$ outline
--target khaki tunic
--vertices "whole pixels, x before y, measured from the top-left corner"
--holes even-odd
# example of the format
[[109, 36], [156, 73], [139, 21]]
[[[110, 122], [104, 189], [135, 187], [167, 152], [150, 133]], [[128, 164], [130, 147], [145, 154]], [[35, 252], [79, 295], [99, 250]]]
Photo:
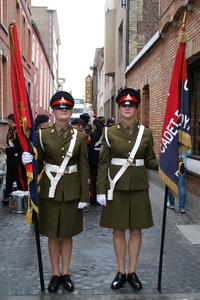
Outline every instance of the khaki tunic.
[[[113, 200], [107, 200], [107, 205], [102, 210], [100, 225], [104, 227], [120, 229], [137, 228], [147, 228], [153, 226], [152, 214], [148, 190], [149, 188], [147, 169], [158, 170], [158, 161], [156, 158], [153, 147], [153, 138], [151, 129], [145, 127], [141, 142], [134, 159], [144, 159], [144, 166], [129, 166], [117, 182], [114, 190]], [[98, 169], [97, 188], [97, 194], [107, 194], [107, 190], [110, 189], [110, 185], [108, 177], [108, 169], [110, 169], [110, 175], [112, 180], [121, 167], [121, 166], [111, 164], [111, 158], [122, 158], [127, 159], [131, 152], [135, 144], [139, 129], [139, 123], [136, 122], [131, 135], [128, 135], [120, 122], [119, 123], [108, 128], [108, 139], [111, 147], [109, 147], [105, 139], [105, 134], [103, 134], [100, 158]]]
[[[48, 198], [50, 183], [50, 181], [44, 170], [40, 179], [39, 206], [39, 227], [40, 233], [50, 237], [70, 237], [82, 231], [83, 227], [83, 221], [82, 210], [78, 209], [78, 202], [89, 202], [89, 183], [88, 185], [89, 171], [87, 146], [85, 138], [85, 133], [81, 131], [78, 131], [76, 141], [73, 152], [73, 155], [68, 162], [67, 166], [77, 165], [78, 172], [70, 174], [63, 174], [57, 185], [54, 198]], [[40, 172], [46, 163], [60, 166], [69, 147], [70, 142], [72, 138], [72, 135], [75, 129], [70, 125], [66, 138], [62, 141], [56, 129], [55, 124], [50, 127], [42, 130], [42, 141], [45, 151], [43, 150], [38, 137], [37, 143], [38, 159], [37, 161]], [[51, 173], [55, 176], [57, 174]]]

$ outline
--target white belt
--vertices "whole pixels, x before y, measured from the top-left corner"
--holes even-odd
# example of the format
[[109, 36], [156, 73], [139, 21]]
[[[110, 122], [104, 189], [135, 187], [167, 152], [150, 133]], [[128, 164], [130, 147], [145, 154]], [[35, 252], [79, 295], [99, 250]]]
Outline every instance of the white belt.
[[100, 148], [94, 148], [94, 150], [99, 151], [100, 151]]
[[[127, 159], [123, 159], [123, 164], [119, 170], [115, 175], [113, 179], [111, 179], [110, 174], [110, 168], [108, 168], [108, 177], [110, 184], [110, 188], [107, 193], [107, 200], [113, 200], [113, 194], [115, 187], [115, 185], [116, 183], [126, 170], [131, 164], [134, 165], [134, 158], [140, 145], [141, 140], [143, 135], [144, 130], [144, 126], [142, 125], [140, 125], [138, 134], [136, 140], [136, 141], [131, 151], [130, 155]], [[119, 163], [118, 157], [117, 160]], [[143, 164], [144, 166], [144, 162], [143, 160]], [[121, 158], [120, 160], [122, 160]]]
[[[126, 163], [127, 159], [117, 158], [112, 158], [111, 160], [111, 164], [115, 165], [119, 165], [122, 166]], [[136, 166], [136, 167], [140, 166], [144, 166], [144, 159], [135, 159], [132, 161], [134, 162], [129, 165], [132, 166]]]
[[[64, 170], [63, 174], [71, 174], [77, 172], [77, 165], [73, 165], [71, 166], [66, 166]], [[59, 171], [60, 166], [55, 165], [47, 163], [46, 166], [46, 167], [48, 170], [48, 171], [56, 173]]]

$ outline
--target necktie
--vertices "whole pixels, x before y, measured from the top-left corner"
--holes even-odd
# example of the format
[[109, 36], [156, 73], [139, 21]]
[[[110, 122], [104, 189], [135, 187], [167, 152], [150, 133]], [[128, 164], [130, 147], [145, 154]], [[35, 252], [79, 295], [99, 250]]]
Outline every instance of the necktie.
[[127, 125], [126, 130], [127, 134], [130, 135], [131, 135], [131, 128], [128, 126]]
[[60, 136], [62, 140], [63, 141], [65, 137], [65, 131], [63, 127], [60, 132]]

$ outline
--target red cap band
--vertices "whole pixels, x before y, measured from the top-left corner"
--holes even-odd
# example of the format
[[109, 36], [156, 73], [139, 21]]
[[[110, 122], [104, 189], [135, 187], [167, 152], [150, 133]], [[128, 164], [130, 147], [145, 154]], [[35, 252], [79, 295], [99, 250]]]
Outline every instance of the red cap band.
[[131, 96], [128, 94], [129, 95], [122, 96], [119, 101], [118, 104], [123, 102], [130, 101], [134, 102], [135, 103], [139, 103], [137, 98], [133, 96]]
[[54, 100], [52, 104], [52, 107], [56, 105], [65, 104], [66, 105], [73, 106], [73, 104], [71, 100], [67, 99], [66, 100], [63, 96], [62, 98]]

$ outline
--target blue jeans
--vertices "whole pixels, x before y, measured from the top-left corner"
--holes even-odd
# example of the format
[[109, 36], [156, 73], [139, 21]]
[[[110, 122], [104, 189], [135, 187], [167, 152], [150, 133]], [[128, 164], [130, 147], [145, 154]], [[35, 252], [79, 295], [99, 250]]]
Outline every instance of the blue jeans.
[[[185, 208], [186, 196], [185, 184], [186, 170], [187, 170], [185, 167], [185, 170], [183, 174], [179, 174], [178, 183], [179, 199], [179, 209], [183, 209]], [[175, 200], [173, 195], [171, 191], [170, 190], [169, 188], [168, 191], [169, 201], [170, 205], [174, 206], [175, 204]]]

